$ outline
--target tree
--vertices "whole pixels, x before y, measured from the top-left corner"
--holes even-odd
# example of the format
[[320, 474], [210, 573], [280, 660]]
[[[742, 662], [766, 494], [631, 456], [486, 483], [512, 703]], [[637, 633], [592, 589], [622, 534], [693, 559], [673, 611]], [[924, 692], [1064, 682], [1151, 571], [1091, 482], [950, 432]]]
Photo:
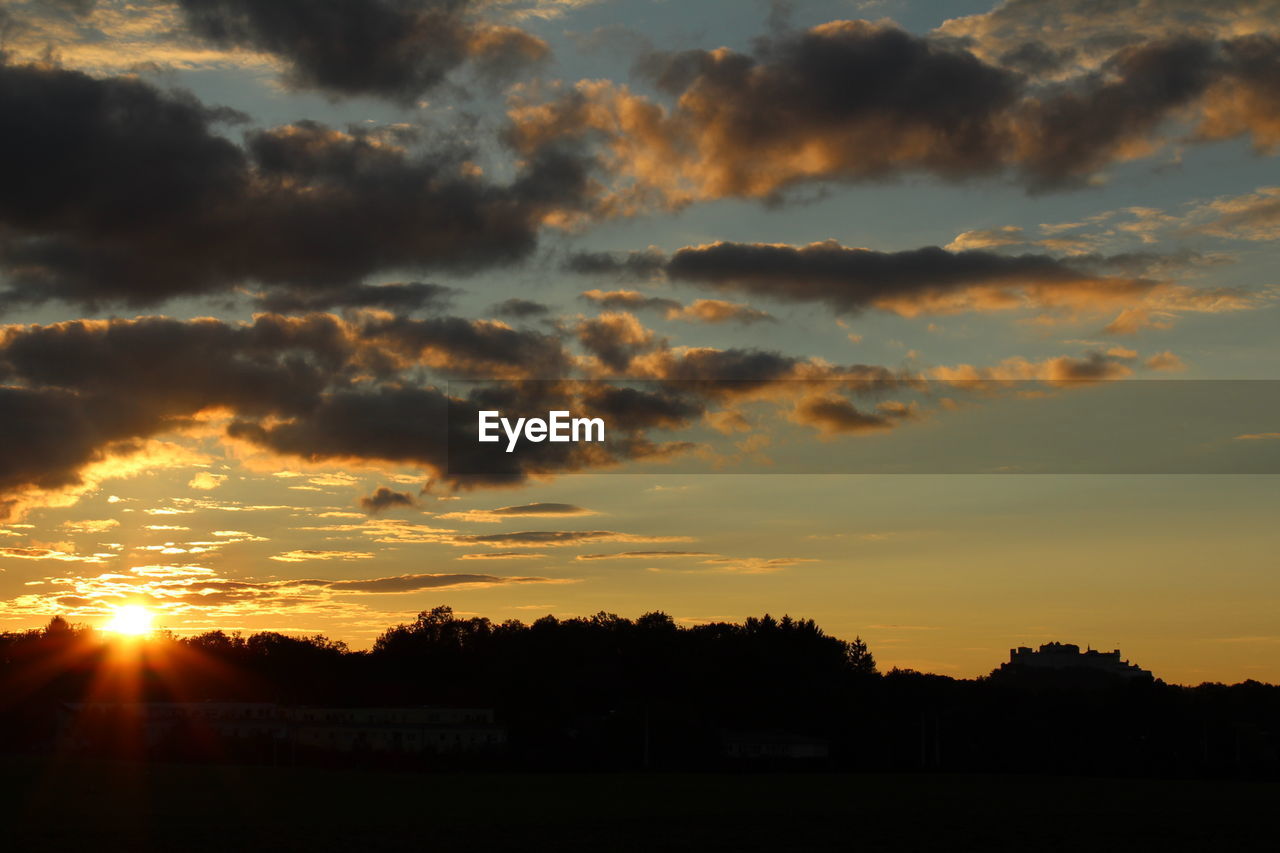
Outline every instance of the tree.
[[872, 675], [877, 673], [875, 660], [866, 643], [858, 635], [854, 640], [847, 643], [847, 659], [852, 670], [857, 674]]

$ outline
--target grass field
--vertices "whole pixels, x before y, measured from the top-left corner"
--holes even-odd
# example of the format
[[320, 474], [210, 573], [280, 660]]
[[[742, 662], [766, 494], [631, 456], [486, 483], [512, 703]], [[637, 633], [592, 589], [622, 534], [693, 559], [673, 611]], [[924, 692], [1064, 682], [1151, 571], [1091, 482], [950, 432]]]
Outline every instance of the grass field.
[[1269, 783], [940, 775], [756, 774], [413, 774], [256, 767], [145, 765], [101, 762], [60, 765], [22, 760], [3, 760], [4, 843], [7, 850], [144, 851], [381, 851], [527, 849], [623, 851], [799, 850], [1236, 851], [1276, 849], [1274, 810], [1280, 802], [1280, 784]]

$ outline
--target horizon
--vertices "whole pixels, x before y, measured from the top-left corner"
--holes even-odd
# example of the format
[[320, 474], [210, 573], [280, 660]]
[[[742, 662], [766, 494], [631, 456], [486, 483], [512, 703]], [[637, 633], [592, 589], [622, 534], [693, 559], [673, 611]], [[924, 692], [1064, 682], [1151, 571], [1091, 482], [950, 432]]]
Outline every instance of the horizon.
[[[417, 619], [388, 626], [366, 647], [355, 647], [319, 632], [277, 631], [267, 627], [249, 633], [212, 628], [201, 631], [177, 632], [155, 622], [152, 614], [133, 604], [120, 608], [110, 621], [100, 625], [73, 622], [55, 614], [43, 627], [8, 633], [36, 633], [48, 636], [58, 624], [78, 633], [87, 632], [105, 642], [140, 643], [173, 640], [195, 640], [220, 635], [233, 639], [248, 639], [256, 634], [270, 635], [277, 634], [304, 641], [340, 642], [342, 653], [366, 653], [374, 649], [378, 640], [414, 625], [416, 621], [446, 610], [450, 618], [461, 620], [482, 619], [494, 628], [512, 625], [521, 628], [530, 628], [545, 620], [557, 622], [590, 622], [605, 617], [636, 625], [646, 617], [672, 617], [662, 610], [648, 611], [632, 617], [604, 611], [575, 615], [546, 614], [525, 620], [509, 619], [497, 622], [481, 614], [455, 611], [450, 605], [439, 605], [419, 613]], [[1020, 650], [1042, 655], [1046, 648], [1059, 647], [1084, 657], [1086, 653], [1120, 654], [1122, 663], [1139, 666], [1123, 649], [1106, 649], [1059, 638], [1010, 647], [1005, 659], [1000, 661], [987, 673], [974, 676], [960, 676], [922, 671], [907, 667], [875, 667], [875, 673], [881, 675], [900, 673], [938, 676], [959, 680], [978, 680], [987, 678], [998, 671]], [[736, 620], [689, 623], [671, 622], [677, 631], [703, 626], [723, 625], [741, 627], [753, 622], [808, 622], [807, 617], [766, 612]], [[1155, 681], [1179, 687], [1194, 687], [1225, 682], [1209, 680], [1192, 684], [1166, 680], [1157, 673], [1149, 671]], [[814, 623], [819, 634], [844, 643], [866, 643], [860, 635], [851, 638], [839, 637], [823, 630], [822, 625]], [[867, 650], [874, 658], [876, 650], [867, 645]]]

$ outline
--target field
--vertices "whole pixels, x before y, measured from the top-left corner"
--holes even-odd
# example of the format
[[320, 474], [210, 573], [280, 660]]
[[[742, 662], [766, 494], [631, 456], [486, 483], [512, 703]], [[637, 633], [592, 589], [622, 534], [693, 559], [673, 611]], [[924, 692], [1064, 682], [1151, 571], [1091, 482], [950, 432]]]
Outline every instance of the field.
[[1266, 817], [1280, 798], [1280, 783], [933, 775], [765, 774], [423, 774], [281, 768], [90, 763], [61, 764], [6, 759], [1, 772], [7, 850], [366, 851], [529, 849], [624, 851], [795, 850], [1124, 850], [1271, 850], [1275, 839]]

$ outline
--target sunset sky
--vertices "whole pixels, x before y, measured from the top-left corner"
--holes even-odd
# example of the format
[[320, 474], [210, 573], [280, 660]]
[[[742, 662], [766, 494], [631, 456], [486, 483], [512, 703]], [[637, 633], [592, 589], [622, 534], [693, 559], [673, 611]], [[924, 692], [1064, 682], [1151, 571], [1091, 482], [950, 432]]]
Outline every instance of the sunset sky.
[[[869, 644], [879, 663], [967, 677], [988, 673], [1013, 647], [1056, 640], [1113, 649], [1170, 682], [1280, 680], [1280, 342], [1280, 169], [1280, 0], [1010, 0], [1004, 3], [825, 0], [272, 0], [11, 0], [0, 14], [0, 630], [41, 626], [54, 614], [102, 626], [124, 605], [145, 605], [165, 629], [317, 632], [364, 648], [385, 628], [441, 603], [496, 620], [664, 610], [685, 624], [788, 612]], [[551, 400], [605, 415], [614, 439], [605, 447], [457, 450], [487, 394], [531, 409]]]

